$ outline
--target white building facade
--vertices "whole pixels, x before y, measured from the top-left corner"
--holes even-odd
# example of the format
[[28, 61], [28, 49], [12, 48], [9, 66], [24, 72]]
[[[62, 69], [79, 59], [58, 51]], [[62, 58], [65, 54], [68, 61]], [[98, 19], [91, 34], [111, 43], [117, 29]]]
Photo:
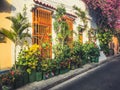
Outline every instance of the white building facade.
[[[50, 56], [51, 57], [53, 58], [54, 56], [52, 52], [52, 46], [55, 45], [55, 40], [56, 34], [55, 36], [54, 28], [53, 24], [55, 20], [54, 16], [56, 11], [56, 9], [59, 5], [63, 4], [65, 8], [67, 13], [66, 14], [67, 17], [70, 18], [71, 25], [74, 32], [78, 34], [77, 35], [73, 33], [73, 41], [78, 40], [79, 38], [79, 33], [77, 29], [78, 24], [79, 25], [83, 25], [83, 23], [81, 19], [75, 15], [75, 10], [73, 8], [74, 4], [76, 6], [86, 13], [87, 17], [89, 18], [88, 21], [88, 29], [83, 32], [82, 33], [81, 38], [83, 43], [86, 43], [84, 42], [88, 41], [88, 31], [92, 26], [90, 17], [87, 9], [85, 3], [81, 0], [49, 0], [21, 0], [15, 1], [17, 0], [12, 0], [12, 6], [13, 4], [15, 8], [11, 8], [12, 12], [11, 13], [12, 16], [16, 15], [18, 13], [23, 11], [24, 6], [26, 6], [27, 17], [30, 23], [31, 23], [31, 27], [29, 28], [29, 32], [32, 36], [32, 39], [29, 39], [29, 44], [31, 45], [35, 43], [40, 44], [46, 41], [49, 41], [50, 44], [51, 42], [51, 47], [43, 50], [43, 54], [45, 54], [45, 52], [48, 52]], [[50, 42], [50, 39], [52, 39], [52, 41]], [[11, 48], [14, 48], [14, 44], [13, 47]], [[20, 49], [20, 47], [17, 48]], [[18, 51], [19, 53], [19, 50]]]

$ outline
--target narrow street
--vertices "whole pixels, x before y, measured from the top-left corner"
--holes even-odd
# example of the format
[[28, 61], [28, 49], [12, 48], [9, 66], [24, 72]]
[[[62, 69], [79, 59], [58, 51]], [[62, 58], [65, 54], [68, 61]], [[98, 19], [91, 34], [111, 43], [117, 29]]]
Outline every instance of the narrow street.
[[50, 89], [48, 90], [120, 90], [120, 56], [115, 58], [113, 58], [115, 59], [110, 62], [98, 68], [83, 75], [77, 76], [73, 79], [67, 81], [54, 87], [53, 87]]

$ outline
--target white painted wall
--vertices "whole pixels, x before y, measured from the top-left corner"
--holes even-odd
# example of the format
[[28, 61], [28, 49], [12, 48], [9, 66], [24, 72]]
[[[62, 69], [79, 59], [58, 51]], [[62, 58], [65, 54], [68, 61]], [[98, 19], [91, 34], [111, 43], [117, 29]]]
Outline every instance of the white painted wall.
[[[16, 14], [21, 12], [22, 14], [23, 12], [24, 5], [26, 5], [27, 9], [26, 11], [27, 13], [26, 17], [27, 15], [28, 20], [31, 24], [32, 27], [32, 14], [31, 10], [33, 6], [33, 0], [12, 0], [12, 5], [15, 7], [13, 8], [12, 6], [11, 10], [11, 16], [16, 16]], [[12, 59], [13, 57], [12, 61], [13, 59], [13, 65], [15, 61], [14, 60], [14, 50], [15, 48], [13, 43], [12, 45], [12, 57], [13, 55]], [[16, 58], [17, 60], [17, 57], [21, 48], [20, 46], [17, 46]], [[28, 43], [31, 45], [32, 44], [32, 40], [30, 39], [28, 39]], [[29, 32], [32, 36], [32, 29], [30, 26], [29, 31]]]
[[[44, 3], [48, 4], [55, 7], [56, 8], [58, 7], [56, 6], [63, 4], [65, 7], [67, 12], [74, 15], [75, 15], [74, 11], [75, 12], [72, 7], [75, 5], [76, 6], [80, 8], [81, 8], [81, 10], [85, 11], [87, 15], [88, 18], [89, 16], [89, 15], [86, 9], [86, 7], [83, 1], [81, 0], [68, 0], [70, 1], [66, 0], [39, 0], [42, 1]], [[82, 26], [82, 21], [78, 19], [80, 18], [76, 18], [73, 26], [73, 30], [78, 34], [77, 28], [78, 24], [81, 24]], [[84, 33], [83, 31], [83, 42], [84, 44], [87, 40], [88, 42], [88, 34], [87, 36], [88, 31], [85, 31]], [[73, 39], [76, 40], [78, 39], [78, 36], [74, 34], [73, 35]], [[89, 26], [88, 30], [89, 30], [89, 29], [91, 26], [91, 21], [88, 21], [88, 28]], [[53, 42], [54, 44], [54, 41]]]
[[[75, 12], [72, 7], [75, 5], [80, 8], [82, 8], [80, 9], [86, 12], [88, 17], [89, 17], [89, 15], [86, 9], [86, 7], [83, 1], [82, 3], [82, 0], [40, 0], [40, 1], [50, 5], [56, 8], [57, 8], [58, 5], [63, 4], [65, 7], [67, 12], [71, 14], [75, 15], [74, 12]], [[12, 9], [12, 14], [13, 16], [20, 12], [22, 12], [24, 5], [26, 5], [27, 9], [27, 15], [28, 19], [32, 26], [32, 14], [31, 10], [33, 6], [34, 8], [35, 2], [34, 4], [33, 0], [19, 0], [15, 1], [17, 0], [12, 0], [12, 4], [15, 8], [15, 11], [13, 7]], [[76, 18], [74, 22], [73, 29], [78, 35], [78, 31], [77, 28], [78, 24], [81, 24], [82, 26], [82, 23], [80, 19], [78, 18]], [[53, 24], [52, 25], [52, 41], [54, 46], [55, 42], [55, 38], [56, 36], [54, 31]], [[84, 42], [88, 41], [88, 37], [87, 33], [88, 31], [84, 31], [86, 32], [83, 32], [83, 42], [86, 43]], [[73, 34], [73, 39], [76, 40], [78, 39], [78, 36], [75, 34]], [[88, 30], [89, 30], [89, 29], [91, 26], [91, 21], [88, 21], [88, 26], [89, 26]], [[29, 30], [29, 33], [32, 34], [32, 28], [29, 28], [30, 32]], [[29, 44], [32, 44], [32, 42], [33, 41], [29, 40]], [[20, 49], [19, 47], [17, 51], [17, 55]], [[52, 18], [52, 23], [54, 22], [54, 18]], [[13, 47], [14, 49], [14, 44]]]

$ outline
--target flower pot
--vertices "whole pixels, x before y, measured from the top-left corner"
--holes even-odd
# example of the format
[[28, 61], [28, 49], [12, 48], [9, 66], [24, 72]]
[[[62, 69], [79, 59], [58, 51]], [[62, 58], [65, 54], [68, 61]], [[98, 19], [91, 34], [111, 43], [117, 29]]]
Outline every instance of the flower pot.
[[48, 79], [50, 75], [49, 74], [48, 72], [43, 72], [43, 80], [44, 80]]
[[23, 84], [23, 76], [22, 75], [18, 75], [14, 77], [16, 78], [15, 79], [13, 84], [15, 89], [20, 87], [23, 86], [24, 82]]
[[70, 69], [73, 70], [77, 68], [77, 64], [72, 64], [71, 62]]
[[60, 69], [60, 74], [63, 74], [69, 71], [69, 69], [67, 68], [63, 68], [65, 69]]
[[31, 83], [35, 81], [36, 79], [36, 71], [32, 71], [30, 75], [29, 73], [29, 82]]
[[28, 83], [29, 83], [29, 74], [26, 72], [24, 72], [23, 75], [23, 81], [24, 85]]
[[99, 61], [99, 57], [96, 57], [94, 62], [98, 63]]
[[95, 57], [91, 59], [91, 62], [95, 62], [96, 57], [95, 59]]
[[36, 81], [38, 81], [42, 80], [42, 72], [36, 72]]
[[59, 69], [57, 69], [54, 71], [55, 75], [59, 75]]

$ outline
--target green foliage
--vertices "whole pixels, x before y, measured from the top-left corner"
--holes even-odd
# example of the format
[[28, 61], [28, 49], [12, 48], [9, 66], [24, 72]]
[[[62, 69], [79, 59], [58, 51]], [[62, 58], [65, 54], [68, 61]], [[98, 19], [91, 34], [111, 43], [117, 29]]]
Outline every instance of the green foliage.
[[71, 54], [71, 50], [69, 46], [68, 45], [64, 45], [63, 49], [60, 45], [56, 45], [56, 47], [54, 47], [55, 59], [57, 59], [59, 62], [67, 60], [69, 57], [70, 59]]
[[82, 44], [80, 42], [74, 41], [73, 46], [73, 48], [71, 50], [71, 64], [80, 64], [81, 63], [82, 49]]
[[84, 25], [82, 26], [83, 25], [78, 25], [78, 30], [82, 31], [81, 30], [83, 31], [87, 29], [88, 17], [87, 19], [86, 13], [76, 6], [73, 6], [73, 8], [76, 12], [75, 13], [82, 21]]
[[9, 73], [1, 74], [1, 77], [0, 75], [2, 85], [11, 86], [13, 83], [15, 78], [14, 77], [12, 73], [11, 72], [7, 72]]
[[78, 56], [81, 57], [82, 55], [82, 44], [79, 42], [75, 41], [73, 45], [72, 51], [73, 49], [72, 53], [74, 56]]
[[112, 33], [109, 31], [105, 32], [99, 32], [98, 35], [97, 35], [100, 42], [100, 44], [107, 44], [111, 41], [112, 37]]
[[[69, 46], [68, 45], [64, 45], [64, 47], [59, 46], [61, 45], [56, 45], [54, 48], [55, 58], [54, 59], [58, 66], [57, 68], [60, 68], [62, 64], [63, 66], [65, 64], [65, 66], [67, 66], [69, 65], [66, 65], [67, 61], [68, 63], [71, 56], [71, 50]], [[61, 65], [59, 64], [62, 63]], [[63, 65], [63, 63], [64, 63], [64, 64]]]
[[58, 19], [62, 17], [62, 16], [66, 14], [66, 11], [64, 5], [61, 5], [57, 7], [56, 14], [56, 19]]
[[71, 30], [69, 30], [69, 27], [64, 17], [66, 13], [65, 7], [63, 6], [59, 6], [56, 11], [55, 17], [54, 28], [55, 31], [57, 36], [56, 38], [57, 42], [58, 43], [62, 45], [62, 47], [67, 43], [67, 39], [71, 34]]
[[91, 62], [92, 58], [97, 57], [99, 57], [100, 54], [99, 49], [93, 42], [86, 42], [83, 46], [83, 51], [82, 60], [85, 60], [87, 62]]
[[35, 44], [33, 45], [32, 46], [25, 49], [22, 49], [18, 56], [18, 58], [17, 65], [20, 66], [25, 67], [25, 70], [29, 73], [31, 73], [32, 70], [35, 70], [38, 64], [38, 62], [40, 59], [40, 52], [39, 45]]
[[105, 54], [108, 54], [109, 52], [109, 45], [108, 45], [111, 40], [112, 40], [112, 36], [113, 36], [111, 31], [110, 30], [108, 31], [109, 30], [106, 31], [98, 32], [97, 36], [99, 40], [100, 44], [101, 50], [103, 50]]
[[41, 67], [42, 71], [46, 72], [50, 72], [51, 71], [51, 67], [50, 69], [52, 62], [51, 64], [51, 59], [47, 58], [48, 59], [43, 59], [41, 63]]
[[12, 41], [17, 44], [20, 43], [22, 43], [21, 40], [26, 37], [30, 37], [30, 33], [29, 35], [28, 32], [27, 28], [30, 27], [30, 22], [29, 24], [26, 17], [25, 17], [20, 13], [18, 13], [16, 17], [7, 17], [7, 19], [9, 19], [12, 23], [12, 27], [11, 25], [12, 30], [8, 30], [4, 28], [0, 29], [0, 32]]

